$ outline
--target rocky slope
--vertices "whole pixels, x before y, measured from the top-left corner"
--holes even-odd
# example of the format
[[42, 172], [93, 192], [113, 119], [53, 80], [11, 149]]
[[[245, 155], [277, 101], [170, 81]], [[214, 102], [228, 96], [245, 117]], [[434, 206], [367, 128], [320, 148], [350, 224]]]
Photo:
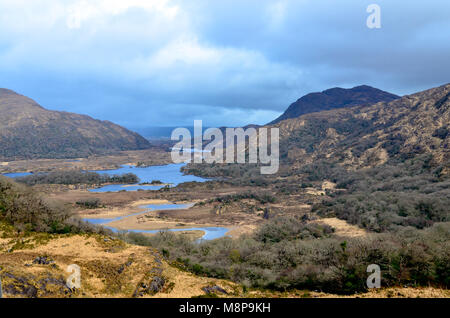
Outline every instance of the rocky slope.
[[31, 99], [6, 89], [0, 89], [0, 158], [11, 160], [16, 159], [47, 158], [75, 158], [98, 154], [108, 154], [116, 151], [145, 149], [150, 147], [148, 141], [139, 135], [111, 122], [96, 120], [88, 116], [71, 113], [46, 110]]
[[[13, 232], [10, 228], [0, 224], [0, 233], [4, 236], [0, 240], [0, 276], [2, 280], [4, 297], [11, 298], [100, 297], [138, 298], [143, 297], [188, 297], [207, 295], [210, 288], [215, 288], [217, 293], [223, 296], [233, 295], [238, 292], [235, 284], [221, 280], [198, 277], [179, 270], [169, 265], [158, 252], [151, 248], [131, 245], [112, 237], [91, 234], [77, 235], [53, 235], [42, 233], [29, 233], [28, 236], [12, 237]], [[80, 267], [80, 289], [69, 288], [67, 281], [72, 272], [67, 270], [72, 263]]]
[[289, 106], [287, 110], [278, 118], [269, 124], [275, 124], [283, 120], [298, 117], [305, 114], [340, 108], [356, 106], [369, 105], [379, 102], [389, 102], [399, 98], [399, 96], [365, 85], [361, 85], [351, 89], [335, 88], [329, 89], [319, 93], [311, 93], [304, 96]]
[[[0, 223], [0, 276], [3, 288], [3, 297], [10, 298], [150, 298], [230, 297], [269, 298], [311, 298], [348, 297], [371, 298], [404, 297], [412, 298], [419, 297], [423, 298], [450, 297], [449, 290], [430, 287], [424, 288], [384, 288], [349, 296], [302, 290], [292, 290], [285, 292], [257, 289], [244, 290], [237, 284], [224, 280], [196, 276], [172, 266], [157, 252], [151, 248], [126, 244], [116, 238], [93, 234], [75, 235], [51, 235], [43, 233], [30, 233], [26, 236], [22, 235], [17, 236], [10, 226]], [[77, 289], [67, 287], [67, 281], [73, 272], [66, 269], [72, 264], [79, 265], [81, 274], [80, 279], [81, 286]]]
[[448, 149], [450, 140], [449, 128], [450, 118], [450, 84], [442, 86], [397, 99], [391, 102], [382, 102], [369, 106], [358, 106], [308, 114], [292, 119], [282, 121], [272, 126], [280, 128], [280, 149], [282, 157], [286, 162], [309, 163], [319, 159], [328, 159], [355, 168], [379, 165], [393, 159], [402, 161], [420, 154], [431, 154], [435, 162], [440, 163], [449, 162], [449, 153]]

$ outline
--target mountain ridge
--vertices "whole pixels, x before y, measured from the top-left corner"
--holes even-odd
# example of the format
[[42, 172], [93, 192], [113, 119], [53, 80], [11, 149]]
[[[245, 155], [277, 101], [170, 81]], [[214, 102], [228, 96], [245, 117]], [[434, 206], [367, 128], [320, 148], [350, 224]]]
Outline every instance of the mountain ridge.
[[388, 102], [382, 102], [367, 106], [356, 106], [306, 114], [299, 117], [281, 121], [271, 126], [280, 128], [280, 138], [282, 155], [291, 163], [300, 161], [312, 162], [321, 158], [333, 158], [342, 163], [351, 166], [364, 166], [376, 164], [381, 164], [390, 158], [406, 158], [421, 153], [433, 154], [434, 158], [440, 162], [445, 162], [449, 160], [449, 153], [447, 149], [449, 141], [450, 103], [450, 83], [419, 92]]
[[148, 149], [151, 145], [147, 140], [138, 134], [109, 121], [95, 119], [87, 115], [50, 110], [46, 109], [30, 98], [8, 89], [0, 88], [0, 157], [7, 159], [58, 158], [71, 158], [106, 154], [118, 151]]
[[267, 125], [275, 124], [283, 120], [298, 117], [305, 114], [346, 107], [369, 105], [380, 102], [391, 101], [401, 97], [367, 85], [361, 85], [348, 89], [337, 87], [332, 88], [319, 92], [310, 93], [300, 98], [289, 106], [283, 114]]

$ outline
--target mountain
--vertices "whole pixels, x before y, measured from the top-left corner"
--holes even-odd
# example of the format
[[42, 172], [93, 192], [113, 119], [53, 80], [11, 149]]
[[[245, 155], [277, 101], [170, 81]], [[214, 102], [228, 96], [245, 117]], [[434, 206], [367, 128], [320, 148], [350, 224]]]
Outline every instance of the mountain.
[[287, 162], [310, 163], [322, 159], [339, 163], [353, 168], [370, 166], [382, 164], [390, 160], [402, 161], [423, 154], [432, 155], [434, 161], [441, 163], [449, 162], [450, 124], [450, 84], [442, 86], [407, 96], [388, 102], [382, 102], [369, 106], [361, 106], [349, 107], [302, 115], [297, 118], [284, 120], [272, 126], [280, 127], [280, 150], [282, 158]]
[[149, 142], [141, 136], [109, 121], [100, 121], [85, 115], [47, 110], [31, 99], [7, 89], [0, 89], [0, 158], [9, 159], [54, 158], [66, 158], [83, 157], [98, 154], [107, 154], [116, 151], [145, 149], [150, 147]]
[[[268, 128], [279, 128], [280, 171], [284, 175], [296, 175], [302, 167], [322, 161], [329, 166], [338, 166], [352, 171], [391, 164], [395, 165], [417, 157], [430, 156], [430, 164], [444, 167], [439, 173], [443, 175], [450, 175], [450, 92], [450, 84], [438, 87], [387, 102], [380, 102], [372, 105], [347, 107], [325, 111], [305, 114], [299, 117], [283, 120], [275, 124], [264, 126]], [[189, 164], [184, 171], [206, 177], [229, 176], [245, 176], [249, 178], [261, 177], [259, 168], [248, 164], [237, 167], [233, 165], [201, 165]]]
[[329, 89], [319, 93], [311, 93], [302, 97], [288, 107], [288, 109], [278, 118], [269, 124], [274, 124], [286, 119], [295, 118], [304, 114], [317, 112], [339, 108], [356, 106], [361, 105], [369, 105], [381, 102], [389, 102], [399, 98], [399, 96], [365, 85], [361, 85], [351, 89], [335, 88]]

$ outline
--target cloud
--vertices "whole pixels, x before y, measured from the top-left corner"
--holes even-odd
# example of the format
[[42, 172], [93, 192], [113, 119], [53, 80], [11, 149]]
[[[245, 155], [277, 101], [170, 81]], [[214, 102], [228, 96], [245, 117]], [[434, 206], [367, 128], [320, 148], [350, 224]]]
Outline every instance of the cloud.
[[200, 0], [132, 0], [128, 1], [112, 0], [3, 0], [0, 5], [0, 86], [14, 89], [37, 100], [46, 107], [89, 114], [98, 118], [111, 120], [130, 127], [186, 125], [192, 119], [203, 119], [209, 126], [238, 125], [252, 122], [261, 124], [272, 120], [292, 102], [307, 93], [337, 86], [349, 87], [365, 83], [399, 94], [405, 94], [448, 82], [450, 44], [448, 40], [450, 25], [447, 14], [450, 4], [437, 0], [430, 0], [425, 4], [417, 2], [377, 0], [382, 10], [382, 29], [373, 31], [366, 27], [366, 7], [374, 1], [326, 0], [239, 0], [218, 1]]
[[91, 1], [84, 0], [80, 1], [76, 1], [68, 6], [66, 22], [68, 28], [73, 29], [80, 28], [82, 23], [91, 20], [99, 21], [107, 17], [119, 15], [133, 8], [141, 9], [150, 12], [155, 12], [172, 21], [177, 15], [178, 11], [178, 7], [174, 6], [169, 6], [167, 0], [130, 0], [126, 1], [118, 0], [109, 0]]

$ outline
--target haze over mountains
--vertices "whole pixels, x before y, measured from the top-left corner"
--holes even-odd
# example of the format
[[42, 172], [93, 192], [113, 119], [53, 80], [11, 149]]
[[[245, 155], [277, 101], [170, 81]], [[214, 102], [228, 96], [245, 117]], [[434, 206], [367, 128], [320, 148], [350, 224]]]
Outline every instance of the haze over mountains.
[[150, 147], [149, 142], [141, 136], [127, 129], [108, 121], [97, 120], [85, 115], [47, 110], [31, 99], [7, 89], [0, 89], [0, 158], [9, 159], [54, 158], [75, 158], [98, 154], [106, 154], [114, 151], [146, 149]]
[[366, 85], [362, 85], [350, 89], [336, 88], [329, 89], [319, 93], [312, 93], [305, 95], [289, 106], [287, 110], [278, 118], [270, 123], [268, 124], [274, 124], [286, 119], [295, 118], [304, 114], [339, 108], [357, 106], [365, 106], [381, 102], [388, 102], [400, 98], [399, 96], [371, 87]]

